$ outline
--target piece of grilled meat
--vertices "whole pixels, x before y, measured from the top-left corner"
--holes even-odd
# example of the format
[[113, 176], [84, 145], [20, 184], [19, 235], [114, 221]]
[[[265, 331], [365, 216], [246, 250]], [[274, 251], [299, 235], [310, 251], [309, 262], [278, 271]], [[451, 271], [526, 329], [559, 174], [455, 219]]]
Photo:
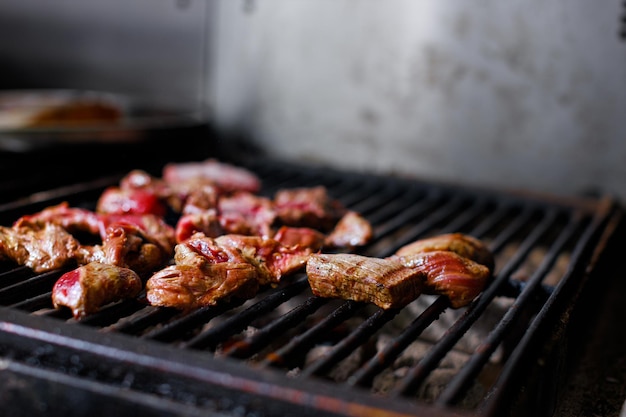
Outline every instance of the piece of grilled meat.
[[309, 283], [313, 294], [320, 297], [339, 298], [363, 302], [371, 302], [384, 309], [397, 308], [402, 307], [417, 298], [422, 292], [424, 284], [424, 273], [416, 268], [408, 268], [399, 261], [392, 259], [384, 259], [353, 254], [312, 254], [309, 259], [306, 268]]
[[406, 256], [424, 252], [437, 251], [451, 251], [485, 266], [493, 271], [495, 263], [493, 254], [482, 241], [470, 235], [459, 233], [448, 233], [425, 238], [417, 240], [400, 248], [396, 251], [395, 255], [400, 256]]
[[256, 236], [232, 235], [225, 235], [213, 238], [197, 232], [190, 238], [175, 246], [175, 264], [154, 273], [146, 282], [147, 300], [153, 305], [172, 307], [185, 310], [210, 305], [215, 305], [221, 300], [227, 300], [231, 298], [250, 298], [256, 294], [261, 285], [276, 285], [282, 277], [304, 267], [312, 249], [296, 246], [288, 247], [273, 239]]
[[97, 262], [91, 262], [64, 274], [56, 281], [52, 291], [52, 301], [55, 308], [69, 307], [75, 319], [79, 319], [96, 312], [106, 305], [123, 299], [136, 297], [142, 290], [142, 282], [139, 276], [131, 269]]
[[354, 254], [315, 254], [310, 257], [306, 269], [313, 294], [323, 297], [340, 298], [373, 303], [384, 309], [404, 306], [422, 293], [445, 295], [453, 308], [459, 308], [467, 305], [484, 289], [492, 275], [494, 264], [493, 255], [481, 240], [459, 233], [452, 233], [419, 240], [403, 247], [393, 255], [386, 258], [366, 257]]

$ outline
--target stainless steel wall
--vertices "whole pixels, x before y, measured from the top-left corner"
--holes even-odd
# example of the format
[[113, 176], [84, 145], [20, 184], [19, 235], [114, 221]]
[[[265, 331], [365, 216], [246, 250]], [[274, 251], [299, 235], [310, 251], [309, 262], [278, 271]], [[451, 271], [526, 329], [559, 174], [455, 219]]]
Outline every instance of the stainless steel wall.
[[214, 83], [217, 118], [225, 127], [244, 130], [272, 152], [291, 158], [309, 159], [365, 170], [406, 173], [439, 180], [567, 193], [575, 193], [597, 188], [626, 197], [626, 44], [618, 37], [622, 4], [620, 0], [599, 3], [580, 0], [522, 0], [468, 2], [432, 0], [353, 1], [349, 0], [297, 0], [241, 1], [221, 0], [215, 24], [218, 28]]

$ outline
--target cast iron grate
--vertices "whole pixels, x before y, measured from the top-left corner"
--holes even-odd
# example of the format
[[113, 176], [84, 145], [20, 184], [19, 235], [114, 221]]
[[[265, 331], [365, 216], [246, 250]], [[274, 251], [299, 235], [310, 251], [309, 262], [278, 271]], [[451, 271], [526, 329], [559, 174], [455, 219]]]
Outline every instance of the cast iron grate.
[[[112, 398], [102, 410], [144, 408], [158, 415], [196, 415], [208, 411], [222, 415], [318, 415], [322, 413], [357, 416], [378, 415], [382, 410], [391, 415], [503, 415], [547, 347], [558, 344], [558, 336], [568, 324], [561, 319], [585, 284], [597, 257], [622, 215], [612, 198], [562, 198], [435, 184], [387, 176], [374, 176], [268, 160], [237, 161], [257, 173], [264, 180], [262, 193], [270, 196], [280, 188], [325, 185], [334, 197], [366, 216], [374, 225], [375, 240], [358, 252], [383, 258], [414, 239], [438, 233], [464, 232], [485, 240], [496, 256], [496, 278], [483, 294], [467, 307], [452, 311], [443, 297], [423, 296], [403, 309], [386, 311], [356, 302], [322, 299], [312, 296], [304, 272], [293, 277], [276, 289], [266, 288], [251, 300], [231, 302], [187, 313], [149, 306], [140, 299], [116, 303], [76, 323], [69, 311], [53, 309], [50, 299], [52, 286], [63, 270], [38, 275], [7, 262], [0, 264], [0, 351], [4, 359], [4, 373], [27, 389], [45, 388], [39, 403], [18, 404], [36, 414], [47, 400], [75, 398], [64, 414], [75, 415], [85, 406], [79, 399]], [[61, 200], [92, 209], [102, 188], [120, 179], [113, 177], [38, 194], [34, 199], [0, 205], [2, 225]], [[26, 396], [23, 389], [8, 390], [18, 397]]]

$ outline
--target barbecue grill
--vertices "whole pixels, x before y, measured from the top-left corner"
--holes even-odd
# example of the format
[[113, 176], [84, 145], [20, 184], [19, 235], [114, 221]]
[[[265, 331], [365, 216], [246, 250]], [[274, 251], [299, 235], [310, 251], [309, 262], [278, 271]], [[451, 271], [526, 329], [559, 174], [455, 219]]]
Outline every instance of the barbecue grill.
[[[0, 263], [0, 358], [3, 386], [0, 395], [5, 415], [110, 415], [114, 413], [147, 412], [155, 416], [394, 416], [501, 416], [552, 415], [567, 394], [563, 378], [570, 376], [595, 310], [612, 284], [605, 274], [620, 244], [623, 210], [612, 197], [604, 195], [562, 197], [509, 190], [464, 187], [390, 175], [384, 176], [242, 155], [234, 159], [222, 154], [220, 158], [258, 173], [263, 185], [261, 194], [269, 196], [281, 188], [324, 185], [332, 196], [365, 216], [374, 225], [375, 239], [356, 253], [383, 258], [413, 240], [438, 233], [463, 232], [484, 240], [497, 257], [494, 278], [484, 292], [467, 307], [452, 310], [444, 297], [423, 295], [402, 309], [384, 311], [375, 306], [349, 301], [313, 297], [304, 272], [291, 277], [275, 288], [265, 288], [250, 300], [235, 300], [187, 312], [150, 306], [141, 298], [114, 303], [77, 322], [68, 310], [52, 308], [50, 289], [64, 270], [38, 274], [8, 262]], [[92, 208], [104, 187], [117, 183], [129, 165], [116, 172], [95, 171], [89, 180], [73, 181], [63, 178], [52, 188], [0, 204], [0, 224], [8, 225], [18, 217], [63, 201], [79, 207]], [[156, 158], [148, 169], [158, 176], [162, 159]]]

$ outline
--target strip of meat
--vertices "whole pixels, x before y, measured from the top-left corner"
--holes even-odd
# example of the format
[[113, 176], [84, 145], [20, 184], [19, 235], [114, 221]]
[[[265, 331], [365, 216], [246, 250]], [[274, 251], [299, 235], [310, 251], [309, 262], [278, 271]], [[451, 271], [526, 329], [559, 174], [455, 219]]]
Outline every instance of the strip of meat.
[[201, 233], [197, 233], [175, 247], [175, 264], [154, 273], [146, 282], [147, 299], [153, 305], [173, 307], [186, 310], [202, 306], [217, 304], [221, 300], [233, 298], [249, 298], [255, 295], [261, 285], [276, 285], [282, 277], [304, 268], [307, 260], [311, 253], [311, 248], [288, 247], [273, 239], [260, 237], [228, 234], [215, 238], [207, 237]]
[[312, 252], [313, 248], [300, 246], [285, 246], [275, 239], [256, 236], [247, 236], [231, 234], [216, 237], [215, 242], [222, 247], [227, 247], [235, 249], [239, 249], [249, 262], [256, 266], [259, 271], [258, 279], [261, 285], [278, 283], [283, 276], [289, 275], [303, 268]]
[[317, 187], [303, 188], [283, 189], [276, 192], [274, 198], [274, 207], [278, 218], [284, 225], [306, 227], [310, 227], [324, 232], [328, 232], [333, 228], [341, 217], [345, 214], [346, 210], [340, 202], [331, 198], [328, 194], [327, 189], [323, 186], [315, 186]]
[[244, 168], [239, 167], [210, 158], [204, 161], [198, 162], [172, 163], [165, 165], [162, 171], [162, 178], [169, 184], [184, 182], [188, 180], [197, 178], [209, 180], [225, 192], [232, 192], [240, 190], [254, 193], [259, 191], [261, 186], [261, 181], [254, 173]]
[[22, 216], [14, 222], [13, 227], [16, 228], [36, 224], [40, 226], [46, 223], [53, 223], [62, 227], [70, 233], [84, 232], [96, 235], [101, 232], [101, 218], [97, 213], [82, 208], [70, 207], [68, 202], [63, 202], [56, 205], [48, 207], [36, 213]]
[[236, 249], [218, 247], [213, 239], [204, 237], [200, 233], [187, 241], [176, 246], [175, 264], [158, 271], [149, 278], [146, 284], [146, 293], [148, 302], [152, 305], [178, 308], [184, 310], [191, 309], [203, 306], [214, 305], [219, 301], [233, 297], [249, 298], [256, 294], [259, 287], [258, 269]]
[[219, 198], [218, 203], [218, 218], [223, 229], [230, 234], [239, 234], [261, 236], [269, 237], [272, 234], [271, 227], [275, 220], [276, 214], [270, 199], [247, 192], [237, 192], [232, 195]]
[[424, 273], [424, 293], [446, 295], [452, 308], [460, 308], [470, 303], [485, 287], [491, 276], [491, 270], [487, 267], [451, 251], [431, 251], [412, 254], [405, 256], [393, 256], [389, 258], [400, 263], [413, 270], [418, 270]]
[[486, 266], [493, 271], [495, 263], [493, 254], [482, 241], [470, 235], [459, 233], [449, 233], [421, 239], [406, 245], [397, 250], [395, 254], [399, 256], [407, 256], [423, 252], [436, 251], [452, 251], [459, 255], [472, 260]]
[[384, 309], [399, 308], [404, 306], [418, 297], [422, 292], [424, 281], [424, 272], [414, 268], [408, 268], [397, 260], [376, 258], [353, 254], [314, 254], [309, 257], [306, 267], [309, 283], [313, 294], [320, 297], [339, 298], [363, 302], [371, 302]]
[[307, 248], [313, 252], [316, 252], [322, 249], [326, 242], [327, 236], [321, 232], [311, 228], [303, 227], [297, 227], [281, 226], [272, 238], [284, 246], [289, 247]]
[[413, 300], [422, 293], [445, 295], [453, 308], [459, 308], [468, 304], [483, 290], [491, 275], [491, 271], [485, 266], [450, 251], [431, 251], [402, 256], [392, 256], [384, 259], [351, 254], [315, 254], [310, 256], [306, 268], [308, 278], [313, 294], [321, 297], [340, 298], [373, 303], [384, 309], [401, 307]]
[[342, 247], [346, 248], [353, 247], [362, 246], [368, 243], [373, 238], [373, 230], [371, 224], [363, 217], [359, 214], [353, 211], [348, 211], [338, 222], [325, 240], [325, 246], [338, 248]]
[[75, 319], [80, 319], [87, 315], [99, 311], [104, 305], [124, 299], [136, 297], [142, 289], [142, 282], [138, 275], [130, 269], [96, 262], [92, 262], [64, 274], [56, 281], [52, 291], [52, 301], [55, 308], [69, 307]]
[[52, 223], [32, 224], [13, 227], [9, 228], [0, 226], [0, 259], [10, 259], [18, 264], [27, 266], [37, 273], [58, 269], [74, 263], [80, 248], [79, 242], [61, 226]]
[[142, 230], [134, 225], [119, 223], [108, 226], [106, 237], [102, 245], [82, 246], [81, 255], [78, 259], [78, 264], [85, 264], [91, 262], [99, 262], [131, 269], [141, 277], [145, 277], [164, 266], [171, 259], [173, 252], [165, 251], [157, 244], [150, 240]]

